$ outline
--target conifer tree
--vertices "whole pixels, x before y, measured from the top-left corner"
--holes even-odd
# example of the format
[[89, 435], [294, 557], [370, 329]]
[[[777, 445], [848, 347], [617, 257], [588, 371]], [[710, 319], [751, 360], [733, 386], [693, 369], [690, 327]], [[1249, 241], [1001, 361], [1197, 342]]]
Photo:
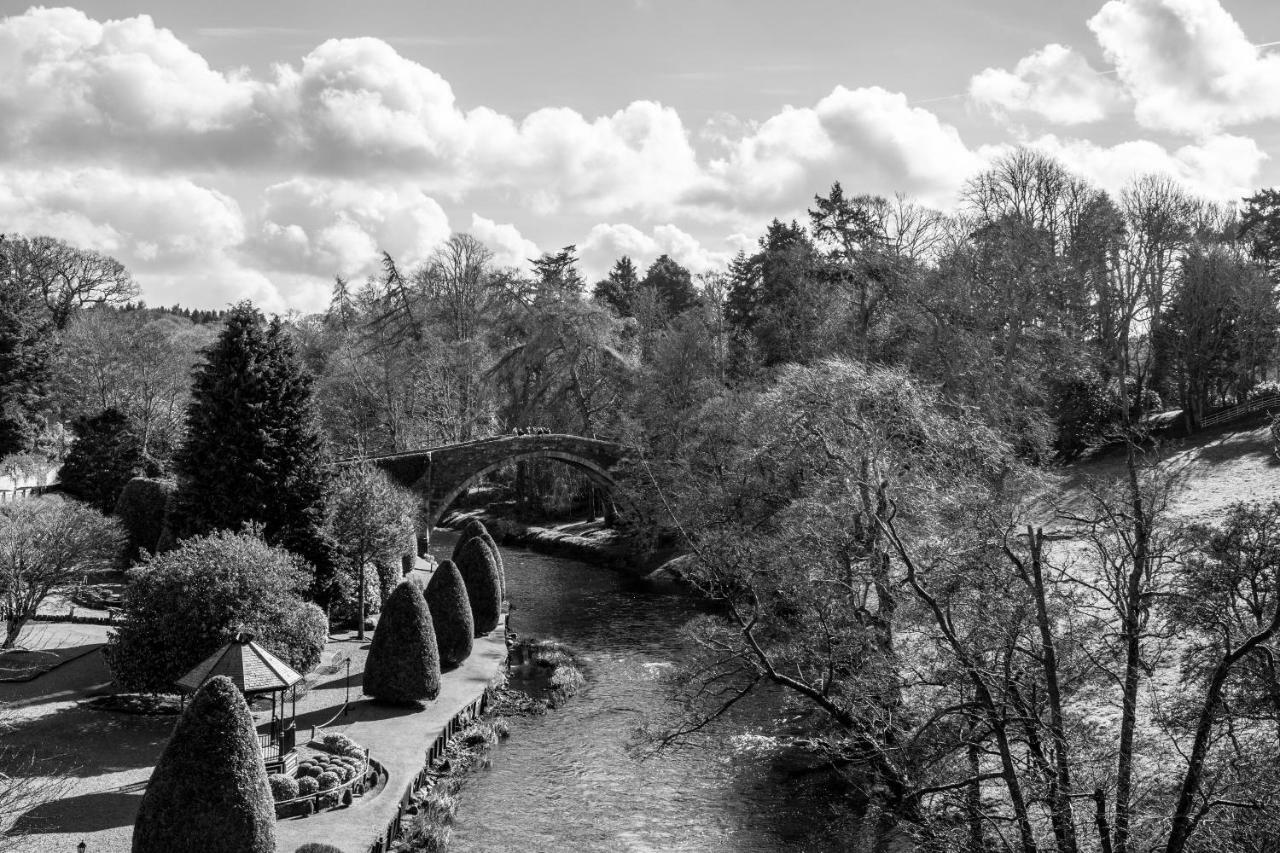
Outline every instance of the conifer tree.
[[179, 486], [175, 504], [174, 530], [180, 538], [221, 529], [239, 530], [246, 522], [262, 523], [264, 538], [305, 557], [316, 568], [316, 597], [325, 602], [334, 567], [333, 544], [323, 530], [326, 474], [322, 464], [323, 443], [312, 397], [312, 380], [302, 364], [286, 328], [278, 318], [267, 322], [249, 302], [242, 302], [230, 311], [223, 331], [197, 368], [187, 415], [187, 439], [175, 458]]
[[116, 408], [109, 408], [95, 416], [78, 418], [71, 426], [75, 439], [59, 471], [59, 480], [66, 493], [95, 507], [106, 514], [112, 512], [125, 485], [144, 470], [144, 463], [142, 442], [127, 417]]
[[501, 591], [496, 560], [488, 545], [477, 536], [467, 541], [456, 558], [456, 563], [465, 585], [471, 606], [475, 637], [483, 636], [494, 630], [500, 620], [500, 601]]
[[214, 676], [193, 697], [157, 764], [144, 794], [135, 823], [132, 846], [133, 853], [276, 853], [275, 818], [273, 800], [253, 720], [243, 696], [227, 676]]
[[469, 656], [473, 648], [474, 623], [465, 584], [455, 564], [450, 560], [445, 560], [436, 569], [426, 587], [425, 596], [432, 618], [442, 667], [451, 668], [457, 666]]
[[40, 301], [36, 299], [21, 279], [11, 260], [8, 242], [0, 235], [0, 457], [23, 452], [31, 447], [40, 427], [39, 414], [47, 397], [53, 336], [52, 327]]
[[388, 600], [376, 628], [366, 661], [363, 682], [364, 693], [380, 701], [397, 704], [410, 704], [435, 699], [440, 689], [440, 658], [431, 614], [420, 588], [410, 580], [401, 582]]

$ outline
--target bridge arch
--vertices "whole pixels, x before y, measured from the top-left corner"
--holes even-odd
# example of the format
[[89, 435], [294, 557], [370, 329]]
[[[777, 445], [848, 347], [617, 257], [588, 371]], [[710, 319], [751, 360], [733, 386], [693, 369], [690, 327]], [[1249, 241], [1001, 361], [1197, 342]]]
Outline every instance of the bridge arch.
[[445, 515], [456, 500], [466, 493], [470, 487], [487, 475], [507, 465], [529, 460], [546, 459], [558, 461], [583, 473], [596, 485], [613, 495], [617, 493], [617, 482], [607, 471], [591, 460], [565, 453], [554, 451], [530, 451], [502, 459], [491, 463], [469, 475], [441, 497], [427, 512], [427, 522], [430, 529], [434, 528]]
[[477, 480], [507, 464], [532, 459], [554, 460], [579, 470], [612, 497], [620, 496], [618, 484], [610, 470], [629, 454], [627, 448], [614, 442], [563, 434], [538, 434], [499, 436], [424, 450], [370, 457], [369, 461], [381, 468], [397, 483], [415, 492], [423, 502], [422, 518], [427, 527], [426, 533], [436, 526], [452, 504]]

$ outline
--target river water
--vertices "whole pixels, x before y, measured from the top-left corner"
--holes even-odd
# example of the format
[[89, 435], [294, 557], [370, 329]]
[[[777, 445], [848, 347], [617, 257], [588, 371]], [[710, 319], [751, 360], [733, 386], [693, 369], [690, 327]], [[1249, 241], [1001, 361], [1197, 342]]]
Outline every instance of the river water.
[[[688, 649], [680, 628], [696, 611], [693, 603], [674, 586], [649, 584], [603, 568], [513, 548], [503, 548], [511, 626], [521, 637], [555, 640], [572, 648], [583, 665], [588, 684], [562, 707], [541, 717], [513, 719], [510, 739], [494, 750], [491, 766], [470, 775], [463, 790], [450, 851], [473, 853], [484, 851], [706, 851], [823, 851], [840, 849], [824, 839], [814, 820], [831, 806], [810, 789], [797, 793], [750, 737], [730, 737], [766, 724], [779, 708], [767, 695], [738, 714], [715, 748], [680, 747], [651, 758], [633, 747], [642, 724], [658, 722], [675, 709], [662, 677]], [[455, 534], [439, 530], [431, 549], [440, 560], [451, 552]]]

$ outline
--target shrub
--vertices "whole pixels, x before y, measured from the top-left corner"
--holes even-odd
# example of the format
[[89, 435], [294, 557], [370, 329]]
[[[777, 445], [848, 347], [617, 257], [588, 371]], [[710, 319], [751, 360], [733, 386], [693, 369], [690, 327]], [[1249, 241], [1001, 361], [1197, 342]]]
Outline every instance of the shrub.
[[315, 794], [319, 791], [319, 784], [317, 779], [318, 775], [318, 771], [316, 775], [309, 775], [298, 778], [299, 796], [307, 796]]
[[298, 775], [300, 780], [306, 777], [317, 777], [321, 771], [315, 763], [311, 762], [302, 762], [298, 768]]
[[129, 535], [128, 554], [132, 560], [142, 548], [152, 554], [156, 553], [165, 519], [165, 515], [169, 500], [176, 490], [176, 484], [170, 480], [135, 477], [125, 484], [116, 503], [114, 511]]
[[505, 599], [505, 568], [501, 553], [496, 542], [483, 523], [476, 519], [472, 519], [467, 522], [454, 548], [452, 559], [456, 562], [461, 551], [472, 538], [479, 538], [491, 549], [497, 565], [499, 581], [499, 601]]
[[472, 612], [474, 632], [475, 637], [484, 636], [495, 629], [500, 619], [500, 583], [496, 561], [492, 552], [482, 540], [473, 537], [461, 550], [456, 561], [457, 566], [465, 585]]
[[425, 596], [432, 618], [442, 667], [451, 668], [456, 667], [470, 655], [473, 647], [474, 623], [470, 603], [465, 585], [457, 567], [451, 560], [445, 560], [437, 567], [425, 589]]
[[71, 425], [75, 438], [59, 470], [59, 481], [65, 493], [88, 503], [103, 512], [112, 512], [124, 486], [131, 478], [143, 473], [143, 454], [141, 442], [128, 418], [117, 409], [109, 408], [94, 416], [77, 418]]
[[318, 786], [321, 792], [330, 790], [336, 788], [340, 783], [339, 776], [335, 773], [330, 771], [326, 771], [319, 776], [317, 780]]
[[104, 653], [114, 676], [126, 689], [136, 691], [166, 691], [179, 678], [226, 642], [241, 626], [261, 638], [263, 645], [296, 669], [304, 672], [315, 663], [318, 643], [322, 644], [327, 630], [294, 591], [306, 581], [295, 557], [282, 549], [270, 546], [251, 533], [222, 532], [183, 541], [177, 549], [150, 559], [131, 572], [132, 582], [125, 595], [124, 619], [109, 640]]
[[259, 750], [256, 730], [245, 700], [228, 677], [216, 675], [195, 694], [158, 761], [142, 799], [134, 827], [133, 853], [196, 853], [275, 853], [275, 817], [272, 792]]
[[309, 842], [297, 848], [294, 853], [342, 853], [341, 849], [328, 844]]
[[399, 584], [387, 602], [375, 632], [366, 662], [363, 680], [364, 693], [384, 702], [411, 703], [433, 699], [438, 695], [440, 684], [440, 664], [434, 629], [428, 607], [421, 591], [412, 582], [404, 581]]
[[1273, 396], [1280, 395], [1280, 381], [1272, 380], [1264, 380], [1253, 387], [1248, 393], [1248, 400], [1255, 400]]
[[268, 777], [273, 799], [277, 802], [293, 799], [299, 796], [299, 782], [294, 778], [284, 774], [273, 774]]

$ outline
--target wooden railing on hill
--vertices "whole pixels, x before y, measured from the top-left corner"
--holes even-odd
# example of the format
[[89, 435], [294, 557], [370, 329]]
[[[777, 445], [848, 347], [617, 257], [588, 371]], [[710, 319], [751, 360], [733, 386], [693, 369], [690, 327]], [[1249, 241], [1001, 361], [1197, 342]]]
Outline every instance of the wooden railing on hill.
[[1233, 406], [1218, 412], [1205, 418], [1201, 422], [1201, 428], [1208, 428], [1250, 413], [1273, 408], [1280, 408], [1280, 395], [1270, 395]]

